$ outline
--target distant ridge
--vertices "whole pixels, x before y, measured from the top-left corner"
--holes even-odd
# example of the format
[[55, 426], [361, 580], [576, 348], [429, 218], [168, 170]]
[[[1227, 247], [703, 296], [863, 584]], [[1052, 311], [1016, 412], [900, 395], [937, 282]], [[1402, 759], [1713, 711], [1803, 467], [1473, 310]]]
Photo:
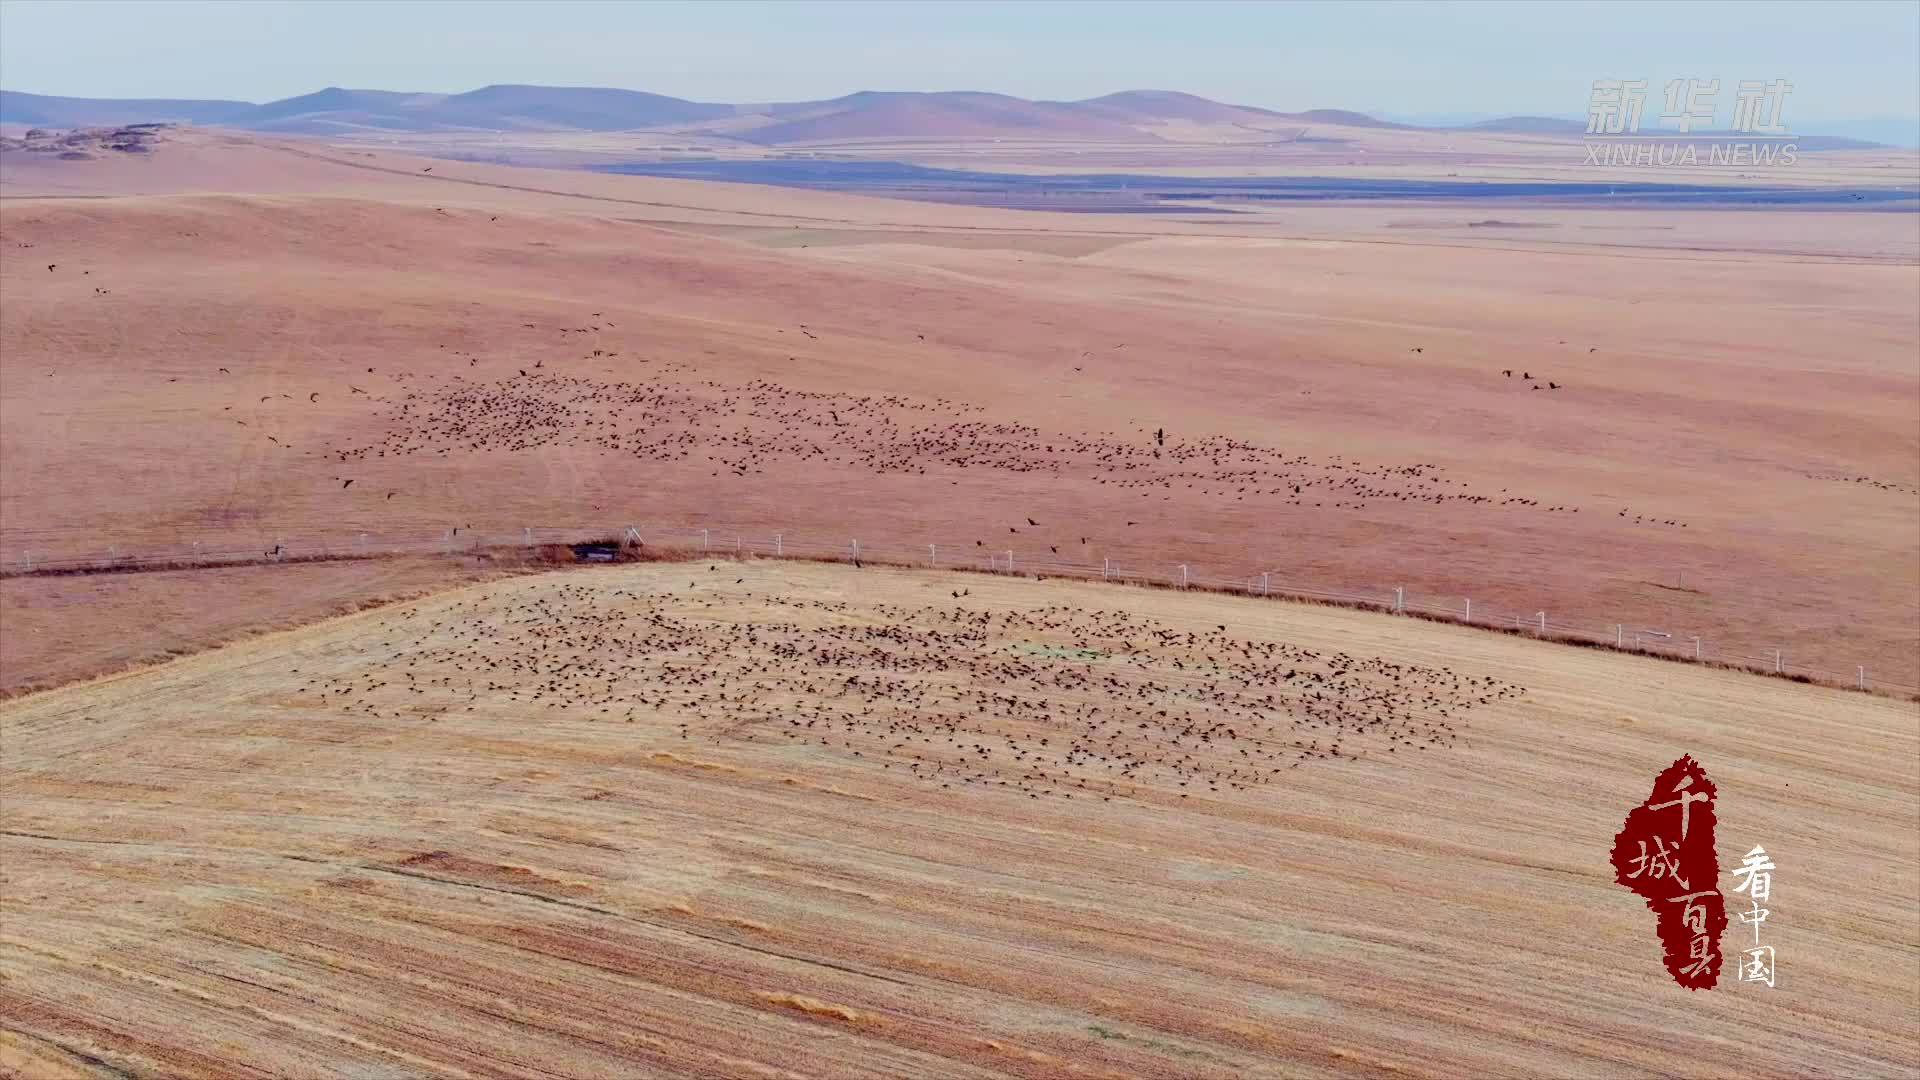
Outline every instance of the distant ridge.
[[1578, 121], [1553, 117], [1518, 115], [1498, 118], [1465, 125], [1463, 130], [1545, 134], [1585, 134], [1586, 125]]
[[231, 125], [259, 106], [238, 101], [176, 99], [99, 99], [52, 97], [0, 89], [0, 122], [50, 127], [106, 126], [146, 122], [175, 122], [211, 125]]
[[1367, 114], [1348, 110], [1324, 109], [1315, 109], [1295, 114], [1288, 114], [1288, 119], [1343, 126], [1387, 129], [1424, 130], [1410, 125], [1392, 122], [1373, 117]]
[[[0, 123], [61, 128], [152, 122], [177, 122], [282, 134], [343, 135], [375, 133], [668, 131], [776, 146], [899, 138], [973, 138], [1152, 142], [1207, 125], [1278, 131], [1274, 124], [1322, 126], [1417, 131], [1444, 130], [1571, 136], [1585, 132], [1580, 121], [1538, 116], [1511, 116], [1454, 127], [1430, 128], [1384, 120], [1361, 112], [1328, 108], [1289, 113], [1219, 102], [1174, 90], [1128, 90], [1077, 101], [1038, 101], [979, 91], [911, 92], [864, 91], [829, 100], [764, 104], [709, 103], [626, 89], [499, 84], [457, 94], [331, 88], [263, 104], [224, 100], [71, 98], [0, 90]], [[1804, 149], [1857, 149], [1879, 144], [1830, 136], [1806, 136]]]

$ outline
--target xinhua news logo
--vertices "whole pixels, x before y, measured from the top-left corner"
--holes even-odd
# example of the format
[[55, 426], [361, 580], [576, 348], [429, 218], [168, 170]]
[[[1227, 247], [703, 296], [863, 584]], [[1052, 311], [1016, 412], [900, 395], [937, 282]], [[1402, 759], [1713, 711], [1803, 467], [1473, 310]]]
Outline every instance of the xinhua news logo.
[[1592, 84], [1585, 141], [1586, 165], [1639, 167], [1792, 166], [1797, 159], [1796, 137], [1783, 123], [1784, 103], [1794, 87], [1784, 79], [1740, 81], [1734, 88], [1730, 129], [1715, 130], [1722, 80], [1690, 78], [1667, 81], [1657, 129], [1641, 131], [1649, 80], [1597, 80]]

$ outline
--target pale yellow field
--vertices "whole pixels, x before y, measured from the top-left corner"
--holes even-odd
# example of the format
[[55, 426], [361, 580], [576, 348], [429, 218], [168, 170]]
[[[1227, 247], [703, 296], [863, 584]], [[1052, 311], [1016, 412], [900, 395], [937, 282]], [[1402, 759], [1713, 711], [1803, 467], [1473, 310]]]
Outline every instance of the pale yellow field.
[[[635, 1076], [1915, 1075], [1920, 1069], [1920, 732], [1912, 703], [1351, 611], [1122, 587], [774, 562], [611, 567], [489, 582], [0, 706], [6, 762], [0, 843], [0, 1074]], [[1649, 912], [1612, 881], [1607, 849], [1658, 770], [1689, 752], [1717, 782], [1722, 868], [1762, 843], [1779, 864], [1767, 937], [1779, 950], [1780, 986], [1679, 991], [1662, 969]]]

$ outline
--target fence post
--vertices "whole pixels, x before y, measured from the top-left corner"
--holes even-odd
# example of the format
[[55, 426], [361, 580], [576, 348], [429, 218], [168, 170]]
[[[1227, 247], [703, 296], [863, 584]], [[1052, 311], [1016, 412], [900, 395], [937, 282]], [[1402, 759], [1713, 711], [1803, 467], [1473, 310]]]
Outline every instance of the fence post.
[[533, 539], [530, 527], [523, 527], [523, 546], [531, 548], [533, 545]]
[[1110, 557], [1103, 557], [1103, 568], [1102, 573], [1103, 581], [1109, 580], [1111, 571], [1111, 562]]
[[1181, 587], [1184, 589], [1188, 587], [1189, 569], [1187, 564], [1180, 564], [1179, 568], [1181, 572]]
[[930, 561], [930, 568], [937, 568], [937, 545], [929, 543]]
[[1622, 624], [1616, 624], [1616, 648], [1621, 648], [1623, 645], [1623, 628]]
[[1465, 598], [1465, 613], [1462, 621], [1469, 623], [1471, 622], [1471, 598]]
[[852, 559], [857, 562], [860, 559], [858, 539], [852, 539]]
[[1263, 572], [1261, 576], [1261, 593], [1264, 597], [1269, 594], [1269, 584], [1270, 572]]
[[1010, 548], [1006, 553], [1008, 557], [1007, 572], [1011, 575], [1014, 571], [1014, 553]]
[[1397, 613], [1404, 613], [1405, 608], [1404, 599], [1404, 585], [1395, 589], [1394, 611]]
[[710, 546], [710, 530], [706, 528], [702, 528], [702, 551], [709, 550]]
[[1782, 673], [1783, 668], [1782, 661], [1782, 650], [1776, 649], [1774, 672], [1777, 674]]
[[1701, 644], [1701, 638], [1698, 636], [1694, 636], [1693, 639], [1695, 647], [1694, 652], [1694, 658], [1696, 661], [1700, 660], [1702, 655]]
[[783, 533], [776, 533], [774, 537], [776, 549], [776, 557], [783, 557]]
[[1538, 633], [1543, 636], [1546, 631], [1546, 614], [1544, 611], [1536, 612], [1539, 623], [1539, 628]]
[[1864, 691], [1867, 687], [1865, 672], [1864, 666], [1859, 666], [1858, 671], [1858, 688]]

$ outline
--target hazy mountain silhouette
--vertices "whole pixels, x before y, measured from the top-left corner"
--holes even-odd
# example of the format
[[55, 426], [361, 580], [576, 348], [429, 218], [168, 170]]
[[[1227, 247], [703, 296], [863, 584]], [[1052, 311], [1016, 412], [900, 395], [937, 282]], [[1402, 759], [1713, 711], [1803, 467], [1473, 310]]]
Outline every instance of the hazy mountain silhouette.
[[[1037, 101], [990, 92], [860, 92], [829, 100], [764, 104], [708, 103], [615, 88], [494, 85], [455, 95], [333, 88], [263, 104], [218, 100], [71, 98], [0, 90], [0, 123], [45, 127], [103, 126], [145, 122], [178, 122], [290, 134], [411, 133], [450, 131], [583, 131], [666, 130], [728, 137], [768, 145], [912, 137], [1151, 141], [1168, 125], [1233, 125], [1268, 129], [1275, 123], [1412, 130], [1454, 130], [1577, 136], [1585, 129], [1578, 121], [1536, 116], [1512, 116], [1444, 129], [1425, 129], [1347, 110], [1319, 109], [1288, 113], [1225, 103], [1171, 90], [1129, 90], [1078, 101]], [[1804, 148], [1835, 149], [1876, 145], [1859, 140], [1812, 136]]]

